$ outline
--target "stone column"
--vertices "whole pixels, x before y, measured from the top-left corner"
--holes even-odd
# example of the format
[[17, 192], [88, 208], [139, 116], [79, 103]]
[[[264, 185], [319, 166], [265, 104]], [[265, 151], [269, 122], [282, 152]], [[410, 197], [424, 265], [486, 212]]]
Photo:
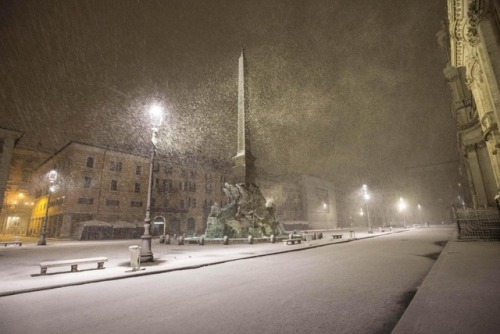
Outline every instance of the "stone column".
[[467, 155], [467, 159], [469, 166], [471, 178], [474, 186], [474, 190], [476, 197], [476, 206], [483, 206], [487, 204], [487, 200], [481, 169], [476, 150], [476, 145], [471, 145], [466, 148]]

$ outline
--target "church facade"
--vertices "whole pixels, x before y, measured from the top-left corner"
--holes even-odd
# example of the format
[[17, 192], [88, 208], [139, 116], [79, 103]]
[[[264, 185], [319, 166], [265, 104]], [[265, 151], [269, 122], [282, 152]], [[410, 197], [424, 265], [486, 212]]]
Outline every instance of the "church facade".
[[500, 116], [500, 2], [492, 0], [448, 0], [448, 23], [437, 35], [438, 41], [445, 53], [447, 60], [444, 74], [452, 93], [451, 110], [457, 122], [457, 135], [461, 161], [461, 170], [463, 182], [459, 185], [463, 188], [464, 205], [475, 207], [494, 206], [496, 194], [500, 188], [500, 133], [498, 127]]

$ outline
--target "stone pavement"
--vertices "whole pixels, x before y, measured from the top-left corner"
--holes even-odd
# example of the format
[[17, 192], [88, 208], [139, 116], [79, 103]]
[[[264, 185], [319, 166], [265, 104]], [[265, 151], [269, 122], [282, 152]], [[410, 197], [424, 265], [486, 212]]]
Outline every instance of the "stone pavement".
[[412, 301], [392, 333], [396, 334], [425, 333], [487, 334], [492, 333], [500, 333], [500, 241], [459, 241], [455, 234], [447, 244], [429, 273], [418, 290]]
[[[47, 246], [38, 246], [36, 238], [20, 238], [23, 243], [22, 247], [16, 246], [0, 247], [0, 297], [10, 295], [73, 285], [85, 284], [97, 282], [166, 272], [178, 270], [185, 270], [232, 261], [292, 251], [298, 251], [312, 247], [318, 247], [338, 243], [350, 242], [351, 233], [347, 230], [323, 231], [325, 238], [288, 246], [280, 242], [273, 243], [267, 242], [255, 243], [251, 245], [247, 243], [213, 244], [198, 245], [198, 244], [171, 245], [160, 244], [157, 238], [153, 239], [152, 251], [156, 260], [152, 263], [142, 263], [140, 270], [133, 271], [131, 267], [131, 258], [129, 247], [134, 245], [141, 246], [141, 239], [124, 240], [84, 241], [47, 239]], [[102, 256], [108, 258], [103, 270], [97, 270], [97, 264], [82, 264], [78, 266], [78, 272], [70, 272], [70, 266], [48, 268], [46, 275], [40, 275], [40, 262], [45, 261], [98, 257]], [[356, 239], [360, 239], [404, 231], [395, 229], [391, 232], [376, 232], [369, 235], [366, 230], [358, 230], [355, 234]], [[342, 239], [333, 239], [330, 234], [343, 234]], [[8, 241], [13, 240], [11, 236], [0, 237], [0, 241]]]
[[[286, 247], [283, 243], [230, 244], [226, 246], [218, 244], [196, 245], [168, 245], [160, 244], [158, 239], [153, 240], [154, 263], [144, 263], [138, 271], [131, 271], [129, 245], [140, 245], [140, 240], [94, 241], [47, 240], [47, 246], [36, 246], [37, 239], [23, 239], [23, 246], [0, 247], [0, 297], [21, 293], [96, 282], [180, 270], [188, 270], [204, 266], [285, 252], [298, 251], [312, 247], [320, 247], [336, 243], [351, 242], [349, 230], [324, 232], [325, 238]], [[394, 330], [394, 334], [424, 333], [498, 333], [500, 325], [500, 241], [459, 241], [454, 235], [445, 247]], [[81, 265], [77, 273], [69, 272], [70, 267], [49, 268], [47, 275], [40, 275], [39, 261], [104, 256], [109, 259], [103, 270], [97, 270], [95, 265]], [[403, 231], [396, 230], [389, 232], [369, 234], [357, 230], [355, 240]], [[332, 239], [330, 234], [343, 233], [342, 239]]]

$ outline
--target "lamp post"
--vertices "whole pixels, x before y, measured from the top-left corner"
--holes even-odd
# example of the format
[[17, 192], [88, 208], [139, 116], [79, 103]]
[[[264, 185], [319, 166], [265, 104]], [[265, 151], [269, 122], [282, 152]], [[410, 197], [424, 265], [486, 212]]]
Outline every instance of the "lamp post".
[[51, 170], [48, 174], [49, 183], [47, 201], [46, 205], [45, 216], [42, 225], [41, 233], [40, 238], [37, 244], [38, 245], [46, 245], [46, 231], [48, 220], [48, 211], [50, 202], [51, 194], [55, 189], [55, 188], [54, 184], [57, 179], [58, 174], [56, 170]]
[[368, 226], [368, 233], [371, 234], [373, 233], [370, 217], [368, 203], [370, 196], [367, 189], [367, 185], [365, 184], [364, 183], [362, 187], [363, 193], [363, 197], [365, 201], [365, 205], [367, 214]]
[[399, 210], [403, 215], [403, 226], [406, 230], [406, 222], [405, 218], [406, 203], [402, 197], [400, 197], [398, 206]]
[[159, 104], [154, 104], [149, 108], [152, 128], [152, 137], [151, 141], [152, 145], [148, 183], [148, 189], [146, 207], [146, 214], [144, 222], [144, 235], [141, 236], [141, 244], [142, 244], [140, 256], [141, 262], [152, 262], [154, 258], [151, 246], [152, 242], [151, 227], [151, 217], [150, 219], [151, 204], [152, 184], [153, 178], [154, 162], [156, 153], [157, 137], [158, 132], [163, 120], [163, 109]]
[[422, 211], [421, 213], [422, 208], [420, 204], [417, 205], [418, 210], [420, 225], [423, 225], [422, 215]]
[[327, 214], [327, 209], [328, 207], [326, 203], [324, 201], [322, 204], [324, 214], [324, 218], [326, 226], [326, 230], [328, 230], [329, 225], [328, 227]]

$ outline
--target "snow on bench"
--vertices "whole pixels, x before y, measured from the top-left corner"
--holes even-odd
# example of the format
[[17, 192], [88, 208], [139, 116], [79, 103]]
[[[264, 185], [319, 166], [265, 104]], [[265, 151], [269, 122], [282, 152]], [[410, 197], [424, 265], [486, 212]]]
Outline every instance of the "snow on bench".
[[4, 245], [6, 247], [9, 245], [15, 245], [22, 246], [22, 241], [10, 241], [8, 242], [0, 242], [0, 245]]
[[295, 244], [296, 241], [299, 245], [300, 244], [302, 239], [300, 238], [288, 238], [290, 239], [286, 239], [282, 240], [285, 245]]
[[47, 268], [64, 266], [71, 265], [71, 271], [74, 272], [78, 271], [78, 264], [89, 263], [97, 263], [97, 269], [104, 269], [104, 262], [106, 262], [109, 260], [105, 257], [96, 257], [94, 258], [88, 258], [74, 259], [54, 261], [48, 261], [40, 262], [41, 274], [42, 275], [46, 274]]

